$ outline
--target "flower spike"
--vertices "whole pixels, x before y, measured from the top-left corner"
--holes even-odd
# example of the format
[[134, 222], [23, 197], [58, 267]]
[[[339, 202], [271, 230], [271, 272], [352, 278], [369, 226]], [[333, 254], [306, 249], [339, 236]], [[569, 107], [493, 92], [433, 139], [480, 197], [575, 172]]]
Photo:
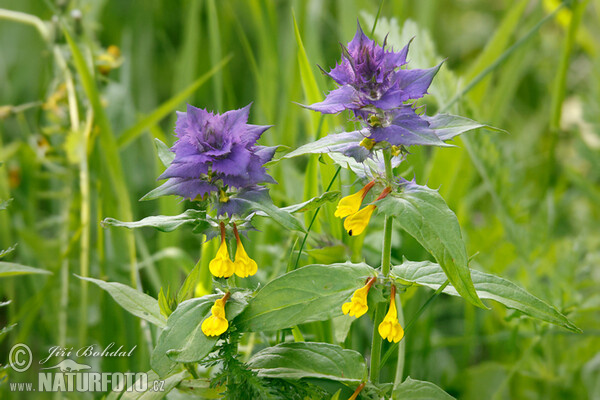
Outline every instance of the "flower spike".
[[375, 185], [375, 181], [371, 181], [366, 185], [359, 191], [351, 195], [345, 197], [340, 200], [334, 213], [335, 217], [344, 218], [355, 213], [359, 211], [362, 202], [369, 191]]
[[220, 223], [221, 233], [221, 243], [218, 251], [216, 255], [209, 264], [209, 269], [212, 275], [216, 277], [221, 277], [228, 278], [234, 274], [235, 268], [234, 264], [231, 260], [229, 256], [226, 240], [225, 226], [223, 222]]
[[358, 289], [354, 292], [350, 302], [344, 303], [342, 306], [342, 310], [345, 315], [349, 315], [358, 318], [363, 315], [368, 311], [367, 300], [367, 296], [370, 289], [376, 280], [376, 277], [371, 277], [363, 287]]
[[236, 275], [242, 278], [254, 275], [257, 271], [257, 263], [252, 259], [248, 256], [244, 248], [240, 239], [236, 224], [234, 222], [233, 227], [234, 234], [237, 242], [237, 246], [234, 263], [234, 270]]
[[[350, 236], [358, 236], [365, 230], [376, 207], [374, 204], [370, 204], [362, 209], [347, 217], [344, 223], [344, 227]], [[386, 187], [381, 193], [375, 201], [380, 200], [386, 197], [391, 191], [391, 187]]]
[[227, 330], [229, 325], [228, 321], [225, 316], [225, 309], [224, 309], [226, 301], [230, 298], [230, 292], [228, 292], [220, 299], [216, 300], [214, 304], [211, 308], [211, 316], [205, 319], [202, 324], [201, 328], [203, 332], [206, 336], [219, 336]]
[[390, 307], [387, 314], [384, 319], [380, 324], [378, 328], [379, 333], [383, 339], [385, 339], [391, 342], [398, 343], [402, 339], [404, 335], [404, 331], [398, 320], [397, 314], [397, 310], [395, 302], [395, 287], [393, 284], [391, 287], [391, 294]]

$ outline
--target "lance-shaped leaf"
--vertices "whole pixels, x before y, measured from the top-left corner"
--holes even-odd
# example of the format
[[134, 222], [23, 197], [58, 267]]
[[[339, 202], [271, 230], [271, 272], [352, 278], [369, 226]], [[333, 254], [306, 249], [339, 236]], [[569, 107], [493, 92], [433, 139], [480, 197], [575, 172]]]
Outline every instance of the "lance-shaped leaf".
[[344, 349], [340, 346], [326, 343], [302, 342], [282, 343], [262, 350], [255, 354], [248, 362], [248, 366], [258, 372], [259, 377], [289, 379], [316, 378], [332, 380], [347, 383], [359, 383], [367, 379], [367, 370], [364, 358], [361, 354], [353, 350]]
[[[562, 314], [553, 307], [515, 284], [503, 278], [475, 270], [471, 270], [471, 275], [476, 291], [480, 298], [494, 300], [510, 308], [518, 310], [528, 316], [561, 326], [575, 332], [582, 332]], [[418, 262], [405, 261], [400, 265], [392, 267], [391, 276], [400, 283], [421, 285], [436, 290], [446, 281], [446, 276], [439, 265], [428, 261]], [[451, 284], [442, 291], [448, 295], [459, 296], [458, 292]]]
[[12, 199], [11, 199], [4, 201], [0, 201], [0, 210], [5, 210], [9, 206], [12, 201]]
[[305, 230], [298, 220], [294, 217], [289, 212], [282, 209], [269, 202], [257, 202], [244, 199], [238, 199], [241, 201], [249, 203], [252, 207], [254, 209], [263, 213], [263, 215], [268, 216], [281, 225], [285, 228], [302, 232], [305, 232]]
[[38, 274], [51, 274], [51, 272], [46, 270], [36, 268], [8, 262], [0, 262], [0, 277], [6, 277], [19, 275]]
[[468, 263], [468, 259], [457, 218], [437, 191], [409, 182], [402, 193], [393, 193], [376, 203], [378, 212], [395, 218], [398, 223], [406, 232], [412, 236], [429, 252], [434, 256], [446, 274], [449, 280], [461, 296], [478, 307], [486, 308], [477, 295], [471, 279]]
[[269, 331], [289, 328], [302, 323], [314, 321], [326, 320], [334, 316], [341, 315], [341, 307], [344, 302], [348, 301], [354, 291], [364, 285], [367, 278], [378, 275], [375, 269], [365, 264], [356, 264], [347, 263], [327, 265], [309, 265], [282, 275], [267, 284], [250, 300], [247, 308], [236, 320], [237, 327], [244, 331]]
[[156, 137], [154, 142], [156, 147], [158, 156], [161, 162], [165, 167], [169, 167], [175, 157], [175, 153], [171, 151], [167, 145]]
[[108, 282], [91, 278], [83, 277], [76, 275], [79, 278], [93, 283], [110, 294], [117, 303], [127, 311], [134, 315], [162, 328], [165, 326], [166, 320], [161, 314], [157, 300], [150, 296], [126, 285], [115, 282]]
[[452, 139], [462, 133], [479, 128], [484, 128], [495, 131], [503, 132], [507, 133], [504, 130], [480, 123], [465, 117], [447, 114], [437, 114], [431, 117], [423, 116], [429, 123], [429, 128], [433, 130], [440, 140], [446, 141]]
[[188, 209], [182, 214], [171, 216], [153, 216], [147, 217], [139, 221], [127, 222], [120, 221], [112, 218], [107, 218], [101, 223], [104, 225], [108, 225], [120, 227], [125, 227], [130, 229], [144, 227], [152, 227], [164, 232], [170, 232], [185, 224], [196, 224], [206, 219], [206, 212], [198, 210]]
[[[171, 375], [167, 377], [159, 377], [154, 371], [150, 370], [144, 374], [140, 374], [140, 378], [127, 387], [122, 389], [122, 391], [113, 390], [106, 398], [106, 400], [159, 400], [165, 398], [167, 394], [180, 384], [185, 378], [189, 377], [189, 372], [186, 370], [175, 372]], [[135, 388], [144, 388], [144, 391], [139, 391]], [[154, 390], [159, 388], [161, 390]]]
[[[161, 377], [166, 375], [178, 363], [189, 363], [199, 361], [211, 352], [218, 339], [217, 336], [206, 336], [201, 329], [202, 322], [210, 315], [210, 310], [215, 301], [223, 296], [214, 294], [188, 300], [181, 303], [168, 318], [166, 328], [162, 331], [151, 357], [151, 366]], [[230, 321], [238, 315], [247, 305], [245, 292], [234, 292], [225, 305], [225, 317]]]
[[368, 131], [364, 130], [360, 131], [345, 132], [341, 133], [328, 135], [318, 140], [302, 146], [282, 157], [283, 158], [291, 158], [307, 154], [316, 154], [336, 152], [340, 152], [346, 149], [351, 144], [357, 144], [368, 135]]
[[395, 387], [392, 393], [392, 400], [399, 400], [408, 399], [415, 400], [454, 400], [455, 398], [451, 396], [433, 383], [425, 381], [414, 380], [409, 377], [408, 376], [403, 383]]
[[[322, 206], [327, 203], [336, 202], [338, 201], [342, 193], [338, 191], [330, 191], [324, 193], [319, 196], [311, 198], [311, 199], [301, 203], [281, 208], [281, 209], [289, 213], [295, 213], [311, 211]], [[257, 211], [255, 215], [266, 216], [267, 214], [261, 211]]]

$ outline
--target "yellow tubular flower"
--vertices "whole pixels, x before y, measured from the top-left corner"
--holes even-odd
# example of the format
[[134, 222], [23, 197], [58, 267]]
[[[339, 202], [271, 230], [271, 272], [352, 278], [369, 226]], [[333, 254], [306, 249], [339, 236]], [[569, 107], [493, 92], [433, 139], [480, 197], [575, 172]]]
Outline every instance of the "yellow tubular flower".
[[243, 278], [254, 275], [257, 271], [257, 263], [252, 259], [248, 256], [243, 246], [238, 233], [236, 226], [234, 222], [234, 233], [236, 237], [237, 243], [237, 247], [234, 264], [235, 268], [235, 274], [240, 277]]
[[223, 223], [221, 223], [221, 238], [222, 236], [221, 244], [217, 253], [213, 260], [210, 261], [209, 265], [209, 269], [212, 275], [216, 277], [222, 277], [227, 278], [233, 275], [235, 268], [234, 264], [230, 259], [225, 238], [225, 228]]
[[355, 213], [346, 218], [344, 222], [344, 227], [350, 236], [357, 236], [361, 234], [365, 229], [369, 222], [372, 214], [376, 207], [375, 205], [368, 205], [356, 213]]
[[220, 299], [216, 300], [214, 304], [211, 308], [211, 316], [205, 319], [202, 323], [201, 328], [203, 332], [206, 336], [219, 336], [227, 330], [229, 325], [228, 321], [225, 316], [225, 304], [231, 294], [228, 292]]
[[373, 181], [366, 185], [359, 191], [351, 195], [345, 197], [340, 200], [337, 206], [336, 210], [334, 214], [335, 217], [344, 218], [357, 212], [360, 208], [360, 206], [364, 198], [371, 188], [374, 186], [375, 182]]
[[379, 333], [382, 338], [392, 342], [398, 343], [402, 339], [404, 335], [404, 331], [398, 320], [396, 307], [395, 302], [395, 288], [392, 284], [391, 300], [390, 307], [387, 314], [384, 319], [380, 324], [378, 328]]
[[[369, 222], [373, 212], [377, 206], [370, 204], [346, 218], [344, 222], [344, 227], [350, 236], [357, 236], [361, 234], [365, 229]], [[377, 198], [375, 201], [381, 200], [387, 196], [391, 191], [391, 187], [386, 187]]]
[[368, 309], [367, 302], [367, 298], [368, 292], [376, 279], [375, 276], [368, 281], [366, 285], [358, 289], [354, 292], [350, 302], [344, 303], [342, 306], [342, 310], [344, 314], [352, 316], [358, 318], [366, 313]]

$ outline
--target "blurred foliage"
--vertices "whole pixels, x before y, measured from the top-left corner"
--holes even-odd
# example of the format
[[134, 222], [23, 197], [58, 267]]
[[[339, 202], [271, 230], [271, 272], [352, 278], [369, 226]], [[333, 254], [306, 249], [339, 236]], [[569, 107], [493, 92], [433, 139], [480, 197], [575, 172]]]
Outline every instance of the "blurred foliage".
[[[163, 169], [154, 147], [154, 137], [173, 144], [174, 111], [185, 106], [178, 93], [190, 104], [222, 112], [254, 102], [251, 123], [276, 125], [262, 138], [263, 144], [296, 147], [326, 132], [344, 130], [343, 117], [327, 115], [322, 122], [297, 104], [334, 86], [318, 72], [317, 64], [327, 69], [339, 59], [339, 44], [351, 40], [358, 20], [370, 27], [380, 3], [374, 0], [251, 0], [206, 1], [0, 0], [0, 8], [32, 14], [44, 20], [51, 40], [47, 43], [34, 27], [0, 18], [0, 192], [0, 201], [13, 198], [12, 205], [0, 213], [0, 250], [19, 244], [3, 260], [43, 269], [54, 274], [2, 278], [0, 301], [12, 300], [0, 310], [0, 327], [18, 325], [0, 338], [0, 362], [4, 363], [12, 343], [29, 343], [35, 356], [46, 354], [49, 346], [107, 345], [113, 341], [127, 349], [138, 346], [130, 359], [91, 359], [87, 362], [102, 371], [148, 371], [149, 350], [158, 333], [121, 309], [105, 292], [71, 277], [73, 273], [129, 284], [156, 298], [161, 288], [175, 292], [200, 258], [204, 291], [211, 287], [206, 267], [217, 246], [184, 229], [170, 233], [104, 228], [98, 222], [107, 217], [136, 220], [149, 215], [176, 215], [190, 204], [171, 198], [138, 203], [137, 199], [156, 186], [156, 177]], [[456, 149], [415, 149], [402, 169], [405, 176], [438, 189], [459, 219], [474, 268], [506, 277], [556, 307], [584, 331], [581, 335], [525, 318], [492, 302], [492, 311], [483, 311], [450, 296], [441, 296], [414, 325], [406, 337], [405, 376], [431, 381], [460, 399], [600, 399], [600, 160], [600, 0], [572, 1], [487, 74], [448, 110], [510, 131], [510, 135], [479, 131], [456, 141]], [[558, 0], [385, 1], [375, 36], [398, 47], [415, 35], [409, 56], [411, 67], [429, 67], [447, 58], [426, 102], [430, 114], [448, 105], [450, 100], [560, 4]], [[341, 221], [332, 219], [333, 207], [328, 204], [319, 215], [300, 263], [360, 260], [361, 248], [370, 265], [378, 265], [381, 228], [354, 239], [342, 235]], [[298, 237], [267, 221], [249, 234], [247, 250], [259, 264], [259, 273], [241, 284], [253, 288], [284, 272], [295, 260]], [[332, 175], [331, 166], [301, 158], [278, 163], [269, 169], [279, 184], [270, 189], [278, 206], [298, 203], [324, 191]], [[343, 341], [345, 346], [367, 355], [371, 328], [367, 319], [356, 320], [347, 336], [338, 332], [349, 328], [333, 320], [334, 338], [327, 324], [311, 323], [301, 327], [307, 340]], [[410, 236], [394, 233], [393, 256], [417, 261], [431, 259]], [[405, 318], [409, 320], [433, 292], [411, 288], [402, 294]], [[284, 331], [276, 336], [256, 338], [240, 347], [248, 353], [292, 336]], [[295, 36], [293, 14], [314, 79], [311, 93]], [[347, 194], [356, 178], [344, 172], [333, 187]], [[66, 26], [81, 54], [79, 66], [60, 26]], [[382, 369], [382, 381], [394, 379], [393, 356]], [[126, 140], [121, 138], [147, 117], [151, 120]], [[69, 109], [69, 94], [76, 96], [75, 109]]]

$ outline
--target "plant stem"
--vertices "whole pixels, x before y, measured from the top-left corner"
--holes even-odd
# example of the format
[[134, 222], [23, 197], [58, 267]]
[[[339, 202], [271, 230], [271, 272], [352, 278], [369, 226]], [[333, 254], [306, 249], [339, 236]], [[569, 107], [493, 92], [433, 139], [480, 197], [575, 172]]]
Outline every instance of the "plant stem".
[[[381, 355], [381, 347], [382, 341], [377, 328], [384, 318], [385, 310], [383, 304], [378, 304], [375, 313], [372, 342], [370, 366], [370, 378], [373, 383], [378, 383], [379, 378]], [[384, 228], [384, 232], [382, 250], [382, 260], [381, 265], [382, 273], [386, 279], [390, 272], [391, 256], [391, 245], [392, 235], [393, 217], [389, 216], [385, 218]], [[393, 179], [393, 172], [391, 160], [392, 157], [390, 148], [383, 151], [384, 157], [386, 179], [389, 185]], [[401, 310], [401, 302], [396, 302], [397, 308]], [[404, 352], [398, 356], [404, 358]]]
[[47, 27], [45, 23], [39, 18], [33, 15], [21, 12], [3, 9], [0, 9], [0, 19], [10, 20], [12, 21], [31, 25], [35, 27], [46, 42], [50, 42], [50, 32]]
[[[320, 205], [315, 212], [310, 222], [304, 237], [301, 243], [296, 261], [293, 270], [297, 269], [302, 253], [304, 247], [312, 227], [319, 213], [321, 207]], [[341, 170], [339, 165], [334, 175], [330, 181], [325, 191], [326, 192], [330, 190], [334, 183]]]
[[376, 307], [374, 315], [374, 325], [373, 330], [371, 351], [370, 366], [370, 379], [372, 383], [377, 384], [379, 381], [380, 364], [382, 339], [378, 331], [378, 326], [382, 321], [385, 315], [385, 303], [379, 303]]

